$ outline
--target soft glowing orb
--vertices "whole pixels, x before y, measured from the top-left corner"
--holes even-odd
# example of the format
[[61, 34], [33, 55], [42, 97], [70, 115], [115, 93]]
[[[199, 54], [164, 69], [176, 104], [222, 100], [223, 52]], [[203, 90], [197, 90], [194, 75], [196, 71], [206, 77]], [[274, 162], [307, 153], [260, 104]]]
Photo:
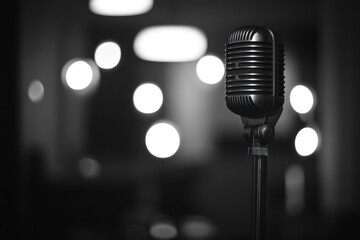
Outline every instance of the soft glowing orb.
[[150, 11], [153, 5], [153, 0], [90, 0], [89, 5], [90, 10], [94, 13], [96, 14], [108, 16], [125, 16], [142, 14], [147, 12]]
[[153, 155], [159, 158], [168, 158], [176, 153], [180, 145], [180, 136], [178, 132], [175, 127], [168, 123], [162, 122], [154, 125], [150, 127], [146, 134], [145, 141], [146, 146], [149, 152]]
[[302, 156], [308, 156], [315, 152], [318, 146], [319, 140], [318, 135], [315, 130], [309, 127], [304, 127], [306, 128], [301, 129], [296, 136], [295, 141], [295, 148], [298, 154]]
[[101, 171], [101, 167], [99, 163], [99, 162], [94, 159], [90, 158], [84, 158], [80, 160], [78, 164], [79, 170], [82, 175], [87, 178], [93, 178], [99, 175]]
[[91, 59], [86, 59], [76, 58], [68, 61], [64, 66], [61, 74], [64, 85], [75, 92], [76, 94], [83, 95], [88, 94], [94, 92], [99, 84], [100, 76], [100, 72], [98, 67], [95, 62]]
[[290, 93], [290, 102], [293, 109], [297, 112], [301, 114], [304, 114], [308, 112], [312, 109], [314, 102], [314, 98], [312, 93], [308, 87], [302, 85], [298, 85], [294, 87]]
[[92, 80], [93, 76], [93, 72], [91, 66], [86, 62], [81, 60], [73, 63], [67, 69], [65, 77], [67, 85], [72, 89], [75, 90], [80, 90], [84, 89], [89, 86]]
[[38, 80], [35, 80], [29, 85], [28, 90], [28, 96], [31, 101], [35, 103], [41, 101], [44, 95], [44, 88], [42, 83]]
[[218, 57], [210, 55], [209, 55], [202, 57], [198, 62], [196, 67], [196, 71], [199, 78], [199, 79], [205, 83], [210, 84], [215, 84], [217, 83], [223, 78], [225, 69], [224, 68], [224, 64]]
[[95, 56], [94, 56], [96, 64], [101, 68], [106, 69], [110, 69], [115, 67], [119, 62], [121, 58], [121, 49], [120, 47], [117, 43], [109, 41], [108, 42], [104, 42], [99, 45], [96, 49], [95, 52]]
[[159, 110], [162, 105], [163, 101], [163, 96], [162, 92], [160, 88], [154, 84], [150, 83], [146, 83], [141, 85], [135, 90], [135, 91], [133, 95], [133, 102], [136, 109], [141, 112], [147, 114], [153, 113]]
[[196, 60], [202, 56], [206, 52], [207, 46], [207, 39], [203, 32], [194, 27], [188, 26], [152, 26], [154, 27], [149, 27], [142, 30], [136, 35], [134, 42], [134, 51], [138, 57], [144, 60], [160, 62], [180, 62]]
[[214, 234], [215, 230], [214, 226], [213, 225], [207, 218], [198, 216], [193, 216], [183, 223], [182, 228], [181, 226], [182, 233], [190, 239], [210, 239], [213, 234]]
[[178, 233], [176, 228], [174, 225], [174, 224], [166, 222], [160, 222], [153, 224], [150, 228], [150, 234], [153, 238], [158, 239], [171, 239], [177, 236]]

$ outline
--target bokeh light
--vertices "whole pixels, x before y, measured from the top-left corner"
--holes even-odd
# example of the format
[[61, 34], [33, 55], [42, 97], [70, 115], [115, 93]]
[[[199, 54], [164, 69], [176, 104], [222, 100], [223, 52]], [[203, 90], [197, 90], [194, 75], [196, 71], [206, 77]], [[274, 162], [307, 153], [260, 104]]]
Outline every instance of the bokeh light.
[[28, 88], [28, 96], [31, 101], [35, 103], [36, 103], [42, 100], [44, 95], [44, 88], [42, 83], [38, 80], [35, 80], [31, 82]]
[[213, 224], [207, 218], [200, 216], [192, 216], [187, 218], [181, 226], [181, 233], [185, 236], [190, 239], [211, 239], [215, 232], [215, 228]]
[[202, 82], [209, 84], [215, 84], [222, 80], [224, 73], [225, 69], [224, 68], [224, 63], [217, 57], [212, 55], [209, 55], [202, 57], [198, 62], [196, 67], [196, 71], [199, 78]]
[[153, 223], [150, 227], [150, 231], [149, 231], [151, 236], [156, 239], [171, 239], [175, 238], [178, 234], [177, 228], [176, 227], [171, 221], [161, 220], [162, 221], [157, 221]]
[[176, 128], [172, 124], [165, 122], [159, 122], [150, 127], [146, 134], [145, 141], [146, 146], [149, 152], [156, 157], [161, 158], [166, 158], [170, 157], [176, 153], [180, 145], [180, 136]]
[[318, 147], [319, 139], [317, 132], [312, 128], [308, 127], [305, 127], [298, 132], [295, 139], [295, 148], [298, 154], [302, 156], [308, 156], [314, 153]]
[[78, 164], [79, 170], [82, 175], [87, 178], [93, 178], [99, 176], [99, 175], [101, 172], [101, 166], [99, 163], [99, 162], [92, 158], [87, 157], [81, 159]]
[[94, 56], [96, 64], [101, 68], [105, 69], [109, 69], [113, 68], [120, 62], [121, 56], [121, 49], [119, 45], [115, 42], [109, 41], [101, 43], [97, 48], [96, 48]]
[[110, 16], [122, 16], [137, 15], [145, 13], [151, 10], [153, 6], [153, 0], [90, 0], [89, 5], [89, 9], [94, 13], [99, 15]]
[[81, 60], [73, 63], [69, 66], [66, 72], [66, 82], [71, 89], [76, 90], [81, 90], [89, 86], [91, 82], [93, 77], [93, 73], [91, 67], [87, 62]]
[[90, 59], [84, 59], [76, 58], [68, 61], [64, 66], [62, 70], [62, 78], [64, 85], [79, 94], [87, 94], [95, 90], [99, 83], [100, 76], [100, 72], [98, 67], [94, 61]]
[[313, 108], [314, 102], [314, 97], [310, 89], [303, 85], [297, 85], [291, 90], [290, 95], [290, 102], [293, 109], [297, 112], [301, 114], [304, 114], [308, 112]]
[[207, 39], [203, 32], [197, 28], [189, 26], [152, 26], [154, 27], [149, 27], [142, 30], [136, 35], [134, 42], [134, 50], [137, 56], [143, 60], [159, 62], [180, 62], [197, 60], [207, 51]]
[[147, 114], [153, 113], [159, 110], [162, 105], [163, 101], [163, 95], [161, 90], [157, 85], [150, 83], [145, 83], [137, 87], [133, 95], [133, 102], [136, 109], [141, 112]]

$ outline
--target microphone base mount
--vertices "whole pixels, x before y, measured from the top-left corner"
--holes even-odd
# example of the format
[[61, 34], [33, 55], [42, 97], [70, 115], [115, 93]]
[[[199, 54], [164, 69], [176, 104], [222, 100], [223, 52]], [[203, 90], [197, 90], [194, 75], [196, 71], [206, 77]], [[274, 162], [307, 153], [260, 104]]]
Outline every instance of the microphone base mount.
[[241, 117], [244, 127], [243, 137], [249, 144], [253, 144], [253, 147], [260, 145], [266, 145], [274, 140], [275, 134], [275, 126], [277, 122], [281, 115], [283, 109], [282, 106], [279, 110], [268, 116], [260, 118], [249, 118], [242, 116]]

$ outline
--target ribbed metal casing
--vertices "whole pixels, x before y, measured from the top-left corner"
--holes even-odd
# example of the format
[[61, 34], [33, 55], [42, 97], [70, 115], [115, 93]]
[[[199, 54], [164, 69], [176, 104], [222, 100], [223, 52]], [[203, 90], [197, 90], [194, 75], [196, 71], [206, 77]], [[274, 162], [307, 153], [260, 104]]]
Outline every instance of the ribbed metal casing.
[[257, 118], [265, 116], [274, 112], [281, 108], [284, 102], [284, 49], [282, 41], [277, 34], [268, 29], [254, 26], [245, 26], [235, 29], [229, 36], [226, 45], [225, 55], [226, 65], [226, 75], [225, 98], [226, 104], [231, 111], [242, 116], [252, 118]]

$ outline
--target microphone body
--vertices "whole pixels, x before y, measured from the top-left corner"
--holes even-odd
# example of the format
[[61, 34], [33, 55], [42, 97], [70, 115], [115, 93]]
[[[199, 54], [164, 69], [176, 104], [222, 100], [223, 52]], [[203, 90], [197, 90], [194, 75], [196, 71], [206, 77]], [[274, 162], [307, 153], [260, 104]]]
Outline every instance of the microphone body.
[[253, 161], [252, 170], [253, 168], [252, 189], [252, 205], [251, 240], [265, 240], [266, 206], [266, 187], [267, 169], [268, 143], [274, 139], [275, 131], [275, 126], [281, 114], [284, 101], [284, 49], [283, 42], [277, 34], [270, 30], [262, 27], [252, 26], [245, 26], [236, 29], [230, 34], [227, 40], [225, 53], [226, 71], [225, 101], [228, 108], [233, 112], [241, 116], [244, 126], [244, 139], [252, 145], [248, 149], [248, 153], [251, 157]]
[[266, 28], [254, 26], [245, 26], [236, 29], [230, 34], [227, 40], [225, 53], [226, 71], [225, 101], [228, 108], [233, 112], [241, 116], [245, 125], [258, 125], [266, 122], [269, 116], [280, 115], [284, 101], [284, 48], [283, 43], [279, 36], [274, 32]]

